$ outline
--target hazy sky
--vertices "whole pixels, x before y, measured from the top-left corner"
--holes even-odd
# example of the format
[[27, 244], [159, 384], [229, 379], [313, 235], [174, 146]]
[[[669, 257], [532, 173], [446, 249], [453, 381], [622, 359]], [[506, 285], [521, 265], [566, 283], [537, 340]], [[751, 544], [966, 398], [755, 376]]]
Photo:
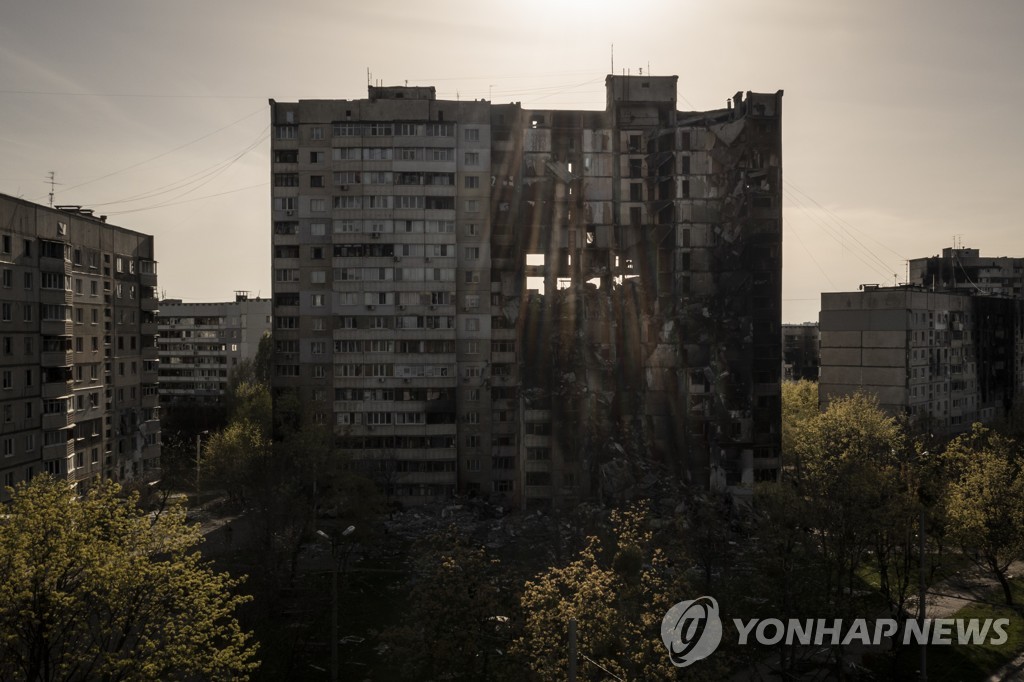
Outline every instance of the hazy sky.
[[1018, 193], [1024, 190], [1024, 37], [1024, 3], [1019, 0], [889, 0], [541, 1], [296, 0], [288, 3], [259, 0], [5, 0], [0, 6], [0, 192], [47, 204], [49, 171], [56, 172], [56, 203], [93, 207], [113, 223], [155, 235], [161, 288], [167, 296], [195, 300], [226, 300], [239, 288], [270, 295], [268, 99], [365, 98], [368, 71], [385, 84], [435, 85], [440, 98], [488, 98], [497, 103], [520, 101], [524, 107], [602, 109], [613, 44], [615, 70], [679, 76], [679, 109], [721, 108], [736, 91], [785, 91], [783, 106], [784, 218], [784, 321], [817, 320], [820, 291], [853, 290], [859, 283], [904, 281], [907, 259], [936, 254], [956, 239], [989, 255], [1024, 256]]

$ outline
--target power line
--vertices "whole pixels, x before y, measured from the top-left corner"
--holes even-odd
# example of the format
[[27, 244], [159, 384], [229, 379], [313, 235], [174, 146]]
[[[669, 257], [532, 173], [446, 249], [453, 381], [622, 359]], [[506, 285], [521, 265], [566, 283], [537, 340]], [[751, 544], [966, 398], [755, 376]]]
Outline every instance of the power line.
[[121, 215], [152, 210], [159, 208], [184, 204], [248, 190], [255, 188], [262, 188], [270, 185], [265, 182], [233, 189], [214, 194], [197, 197], [180, 201], [172, 201], [147, 207], [118, 211], [113, 211], [107, 212], [111, 215]]
[[[816, 216], [793, 194], [784, 188], [784, 194], [803, 211], [807, 214], [810, 219], [821, 227], [827, 235], [831, 237], [842, 247], [846, 249], [847, 243], [839, 236], [843, 231], [825, 222]], [[887, 278], [891, 273], [887, 264], [875, 255], [869, 252], [875, 262], [869, 261], [857, 248], [852, 248], [850, 253], [867, 267], [875, 272]], [[855, 237], [854, 241], [864, 249], [867, 250]], [[878, 269], [880, 264], [883, 269]]]
[[238, 152], [215, 164], [183, 178], [147, 191], [123, 199], [106, 202], [86, 202], [94, 208], [151, 199], [161, 195], [185, 189], [194, 184], [196, 185], [175, 198], [179, 198], [204, 186], [233, 165], [248, 153], [255, 149], [269, 137], [269, 124], [255, 140]]
[[211, 132], [159, 154], [96, 178], [69, 187], [64, 191], [69, 191], [75, 189], [106, 179], [156, 160], [184, 148], [210, 137], [245, 120], [259, 113], [264, 113], [266, 110], [265, 106]]

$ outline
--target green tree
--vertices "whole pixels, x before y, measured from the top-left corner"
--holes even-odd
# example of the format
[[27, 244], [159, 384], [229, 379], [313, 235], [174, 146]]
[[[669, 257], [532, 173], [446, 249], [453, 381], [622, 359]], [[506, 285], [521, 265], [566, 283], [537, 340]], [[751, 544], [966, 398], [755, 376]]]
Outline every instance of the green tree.
[[404, 679], [413, 680], [449, 679], [454, 680], [518, 680], [522, 678], [518, 665], [511, 665], [507, 653], [511, 640], [511, 611], [516, 606], [508, 572], [483, 548], [473, 545], [453, 527], [418, 543], [414, 553], [412, 581], [407, 610], [400, 624], [385, 632], [384, 639], [389, 648], [389, 659], [397, 661]]
[[787, 458], [794, 452], [801, 433], [806, 424], [820, 414], [818, 384], [809, 380], [783, 382], [781, 391], [782, 419], [782, 449], [783, 457]]
[[202, 540], [198, 527], [186, 525], [183, 510], [174, 507], [152, 518], [138, 508], [135, 497], [122, 498], [115, 483], [93, 486], [84, 497], [76, 498], [67, 483], [42, 476], [11, 490], [12, 501], [0, 521], [0, 678], [33, 680], [125, 680], [246, 679], [258, 664], [251, 634], [240, 629], [234, 611], [250, 598], [234, 593], [241, 580], [213, 571], [195, 548]]
[[946, 501], [946, 518], [948, 535], [963, 548], [964, 554], [997, 579], [1003, 589], [1005, 602], [1012, 606], [1013, 600], [1009, 579], [1009, 568], [1013, 562], [1024, 557], [1024, 478], [1014, 442], [976, 423], [972, 431], [953, 440], [946, 449], [945, 456], [953, 476], [948, 487]]
[[[553, 567], [526, 583], [521, 602], [523, 625], [522, 634], [516, 641], [512, 651], [526, 659], [536, 679], [547, 681], [564, 680], [567, 668], [567, 625], [570, 618], [577, 619], [581, 679], [608, 680], [602, 668], [621, 678], [632, 680], [676, 680], [677, 670], [671, 663], [660, 637], [661, 621], [667, 611], [686, 591], [670, 569], [663, 552], [654, 545], [645, 508], [612, 513], [613, 536], [607, 545], [592, 535], [577, 558], [564, 567]], [[723, 657], [702, 661], [701, 671], [710, 679], [718, 679], [724, 672], [713, 664], [722, 664]]]
[[[917, 525], [919, 506], [913, 456], [901, 423], [881, 410], [876, 398], [860, 393], [832, 400], [824, 412], [804, 421], [794, 435], [792, 480], [806, 514], [805, 526], [815, 540], [818, 558], [817, 578], [821, 583], [823, 615], [846, 618], [866, 615], [857, 594], [863, 586], [862, 571], [869, 566], [879, 575], [880, 589], [896, 619], [905, 616], [905, 604], [909, 596], [915, 548], [910, 543]], [[837, 648], [835, 661], [841, 660], [842, 648]]]
[[255, 495], [258, 489], [266, 485], [271, 477], [269, 460], [272, 453], [272, 445], [263, 427], [257, 422], [247, 419], [233, 421], [224, 429], [209, 435], [204, 444], [203, 457], [204, 487], [222, 488], [233, 502], [244, 503]]

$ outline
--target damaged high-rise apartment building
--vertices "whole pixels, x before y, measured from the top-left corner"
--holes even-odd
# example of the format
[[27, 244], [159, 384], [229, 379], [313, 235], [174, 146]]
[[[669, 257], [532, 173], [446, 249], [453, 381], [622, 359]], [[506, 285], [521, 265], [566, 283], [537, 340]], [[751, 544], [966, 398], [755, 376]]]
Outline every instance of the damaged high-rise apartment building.
[[309, 421], [333, 427], [339, 448], [405, 503], [467, 492], [527, 507], [566, 504], [594, 496], [627, 496], [645, 482], [670, 478], [683, 484], [740, 490], [744, 484], [774, 477], [779, 467], [781, 266], [781, 94], [737, 93], [725, 108], [700, 113], [676, 110], [677, 77], [608, 76], [605, 111], [525, 110], [518, 104], [438, 100], [432, 87], [370, 87], [368, 99], [271, 102], [272, 141], [275, 395], [296, 391]]

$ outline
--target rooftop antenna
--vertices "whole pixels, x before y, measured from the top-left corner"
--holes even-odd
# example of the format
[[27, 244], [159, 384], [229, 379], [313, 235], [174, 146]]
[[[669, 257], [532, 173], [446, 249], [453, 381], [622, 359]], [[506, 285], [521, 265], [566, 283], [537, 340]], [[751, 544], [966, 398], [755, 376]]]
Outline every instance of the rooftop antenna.
[[371, 72], [369, 67], [367, 67], [367, 82], [368, 86], [372, 85], [372, 81]]
[[50, 185], [49, 200], [49, 206], [52, 208], [54, 204], [54, 186], [64, 184], [62, 183], [55, 183], [55, 171], [49, 171], [47, 180], [48, 180]]
[[614, 75], [614, 45], [612, 42], [611, 47], [611, 68], [610, 73]]

